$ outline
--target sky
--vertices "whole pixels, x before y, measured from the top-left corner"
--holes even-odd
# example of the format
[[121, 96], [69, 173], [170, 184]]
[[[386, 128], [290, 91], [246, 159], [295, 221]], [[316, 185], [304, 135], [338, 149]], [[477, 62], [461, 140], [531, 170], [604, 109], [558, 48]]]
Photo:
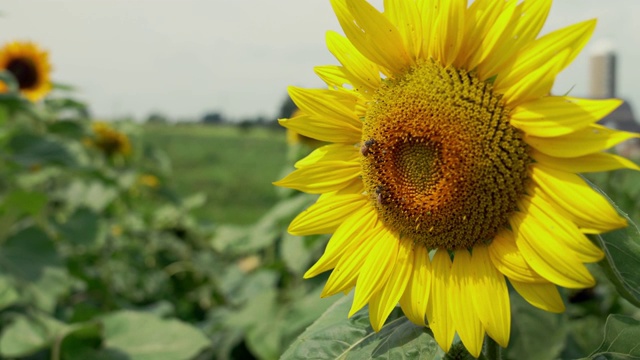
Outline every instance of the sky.
[[[327, 30], [341, 31], [328, 0], [3, 0], [0, 6], [0, 43], [15, 40], [31, 40], [48, 50], [54, 70], [52, 76], [54, 81], [75, 86], [78, 98], [87, 101], [96, 117], [106, 119], [131, 116], [141, 121], [154, 111], [178, 120], [198, 119], [208, 111], [220, 111], [228, 118], [237, 120], [257, 116], [275, 117], [286, 96], [286, 86], [321, 87], [325, 85], [312, 73], [315, 65], [338, 64], [325, 47], [325, 34]], [[590, 43], [583, 52], [556, 80], [554, 93], [588, 97], [589, 81], [589, 54], [602, 46], [613, 47], [618, 55], [618, 96], [627, 99], [635, 109], [636, 117], [640, 117], [640, 0], [555, 0], [542, 34], [586, 19], [598, 18], [598, 25]], [[383, 0], [371, 0], [381, 10]]]

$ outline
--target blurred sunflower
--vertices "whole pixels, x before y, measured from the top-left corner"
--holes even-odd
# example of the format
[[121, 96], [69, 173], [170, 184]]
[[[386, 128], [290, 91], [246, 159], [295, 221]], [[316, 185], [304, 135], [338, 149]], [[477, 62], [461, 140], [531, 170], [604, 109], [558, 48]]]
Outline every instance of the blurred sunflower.
[[[49, 93], [51, 89], [50, 75], [51, 69], [48, 59], [48, 53], [42, 50], [35, 44], [31, 42], [21, 42], [16, 41], [6, 44], [0, 51], [0, 69], [5, 70], [12, 74], [17, 81], [20, 92], [28, 99], [35, 102], [41, 99]], [[6, 92], [6, 84], [0, 82], [0, 92]]]
[[160, 183], [159, 179], [155, 175], [149, 174], [142, 174], [138, 179], [138, 183], [149, 188], [155, 189], [159, 187]]
[[296, 164], [297, 170], [274, 184], [321, 195], [317, 202], [293, 220], [288, 230], [295, 235], [333, 233], [322, 257], [305, 275], [306, 279], [332, 269], [322, 295], [327, 296], [356, 289], [350, 315], [368, 304], [371, 325], [377, 332], [397, 303], [412, 322], [430, 327], [438, 344], [448, 352], [456, 332], [473, 357], [480, 354], [485, 333], [506, 348], [510, 334], [510, 302], [506, 279], [532, 305], [553, 313], [565, 310], [557, 286], [572, 288], [592, 287], [595, 281], [584, 264], [599, 261], [604, 253], [584, 236], [626, 226], [626, 222], [603, 196], [592, 189], [577, 173], [638, 167], [627, 159], [602, 151], [638, 134], [607, 129], [595, 123], [620, 105], [620, 100], [592, 100], [549, 95], [556, 75], [576, 57], [594, 30], [596, 20], [590, 20], [538, 37], [551, 5], [551, 0], [503, 1], [477, 0], [468, 6], [466, 0], [386, 0], [383, 14], [363, 0], [330, 0], [346, 37], [330, 31], [327, 35], [327, 46], [342, 66], [318, 66], [314, 71], [328, 84], [328, 89], [289, 88], [289, 95], [305, 115], [279, 121], [282, 125], [303, 135], [333, 143], [319, 148]]
[[120, 155], [127, 156], [131, 153], [131, 146], [130, 141], [127, 135], [113, 128], [105, 122], [94, 122], [92, 125], [92, 129], [94, 133], [94, 137], [92, 139], [88, 139], [87, 143], [103, 151], [108, 156]]

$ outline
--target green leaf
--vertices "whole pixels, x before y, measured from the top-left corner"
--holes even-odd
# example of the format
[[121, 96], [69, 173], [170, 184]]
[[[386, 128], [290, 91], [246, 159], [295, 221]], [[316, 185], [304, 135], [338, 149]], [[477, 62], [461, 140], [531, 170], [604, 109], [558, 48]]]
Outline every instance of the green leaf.
[[64, 333], [66, 325], [53, 318], [43, 314], [39, 314], [32, 317], [28, 317], [24, 315], [18, 315], [14, 321], [8, 326], [4, 330], [0, 339], [0, 354], [4, 357], [20, 357], [32, 354], [51, 345], [58, 336]]
[[508, 347], [505, 351], [505, 358], [514, 359], [546, 360], [557, 358], [563, 349], [568, 331], [568, 327], [565, 315], [546, 312], [534, 307], [525, 301], [521, 296], [511, 293], [510, 299], [511, 303], [512, 319], [511, 339]]
[[34, 192], [22, 190], [15, 190], [7, 195], [2, 206], [2, 208], [12, 211], [18, 210], [18, 214], [25, 213], [29, 214], [33, 216], [37, 215], [47, 202], [48, 199], [46, 194], [39, 192]]
[[98, 238], [100, 221], [99, 215], [90, 209], [82, 207], [76, 210], [76, 212], [68, 219], [66, 223], [62, 224], [59, 228], [63, 237], [73, 244], [80, 245], [90, 245], [95, 244]]
[[32, 305], [40, 309], [49, 313], [53, 313], [60, 297], [68, 292], [73, 283], [71, 278], [68, 273], [66, 268], [60, 267], [44, 267], [42, 274], [38, 280], [25, 286], [23, 296], [24, 298], [28, 298]]
[[640, 321], [626, 316], [614, 314], [609, 316], [605, 325], [604, 334], [604, 339], [602, 343], [588, 358], [596, 360], [603, 359], [636, 359], [640, 358], [640, 347], [639, 343], [640, 335]]
[[37, 281], [42, 275], [45, 267], [57, 267], [61, 265], [61, 261], [51, 240], [44, 232], [37, 228], [33, 227], [29, 227], [9, 237], [0, 249], [0, 267], [6, 271], [17, 277], [33, 282]]
[[71, 154], [63, 144], [47, 137], [26, 133], [21, 133], [15, 135], [9, 142], [9, 148], [13, 155], [12, 158], [15, 162], [26, 167], [38, 166], [45, 164], [51, 164], [67, 166], [73, 166], [76, 162]]
[[375, 333], [370, 326], [367, 314], [368, 308], [361, 310], [349, 319], [347, 317], [353, 299], [351, 295], [337, 301], [292, 344], [283, 355], [281, 359], [370, 359], [434, 359], [442, 354], [430, 331], [426, 328], [414, 325], [397, 311], [393, 311], [386, 324], [379, 333]]
[[110, 351], [101, 348], [102, 342], [102, 325], [98, 322], [88, 322], [86, 323], [74, 324], [72, 329], [67, 332], [63, 339], [54, 345], [60, 348], [58, 350], [61, 355], [60, 359], [71, 360], [83, 360], [87, 359], [98, 360], [107, 360], [126, 359], [126, 355], [117, 351]]
[[83, 137], [85, 133], [85, 129], [80, 122], [71, 120], [60, 120], [50, 124], [48, 127], [49, 128], [49, 132], [58, 135], [73, 139], [79, 139]]
[[618, 293], [627, 300], [636, 306], [640, 307], [640, 272], [637, 271], [640, 269], [640, 233], [637, 226], [630, 220], [628, 216], [618, 209], [619, 213], [627, 219], [629, 225], [625, 228], [602, 234], [591, 236], [598, 242], [605, 253], [605, 259], [599, 263], [599, 264], [608, 278], [614, 285]]
[[104, 344], [106, 348], [124, 352], [129, 360], [161, 360], [188, 359], [193, 357], [209, 345], [210, 341], [200, 330], [186, 323], [174, 319], [169, 320], [160, 318], [152, 314], [132, 311], [119, 311], [102, 317], [102, 322], [104, 326]]
[[0, 273], [0, 311], [14, 304], [19, 300], [19, 296], [15, 288], [8, 277], [4, 276]]

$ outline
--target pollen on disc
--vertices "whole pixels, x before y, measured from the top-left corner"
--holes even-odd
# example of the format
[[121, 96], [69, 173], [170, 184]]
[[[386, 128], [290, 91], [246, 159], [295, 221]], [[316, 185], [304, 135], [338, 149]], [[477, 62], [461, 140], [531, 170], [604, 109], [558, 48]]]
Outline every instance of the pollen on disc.
[[509, 111], [504, 106], [500, 95], [493, 93], [491, 85], [478, 79], [474, 74], [466, 71], [443, 67], [429, 60], [418, 64], [401, 76], [386, 80], [369, 105], [364, 122], [362, 141], [363, 147], [363, 182], [384, 224], [404, 237], [423, 244], [430, 248], [459, 249], [490, 241], [500, 229], [508, 226], [508, 216], [517, 209], [517, 201], [523, 195], [527, 178], [527, 166], [531, 161], [520, 131], [509, 124]]

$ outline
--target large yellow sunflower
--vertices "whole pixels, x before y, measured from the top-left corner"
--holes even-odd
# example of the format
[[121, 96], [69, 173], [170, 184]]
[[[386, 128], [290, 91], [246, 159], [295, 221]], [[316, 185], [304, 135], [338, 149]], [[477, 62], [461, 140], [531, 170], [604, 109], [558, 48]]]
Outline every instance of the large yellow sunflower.
[[[51, 89], [50, 75], [51, 67], [48, 60], [48, 53], [40, 49], [36, 44], [29, 42], [21, 42], [15, 41], [7, 44], [0, 50], [0, 69], [10, 72], [16, 78], [20, 92], [27, 98], [32, 101], [38, 101], [49, 93]], [[6, 84], [0, 82], [0, 92], [6, 92]]]
[[556, 75], [576, 57], [594, 30], [596, 20], [590, 20], [538, 37], [551, 5], [551, 0], [477, 0], [468, 6], [466, 0], [385, 0], [383, 14], [363, 0], [330, 0], [346, 37], [328, 31], [327, 46], [341, 66], [317, 66], [314, 71], [327, 83], [328, 89], [289, 88], [290, 96], [305, 115], [280, 120], [282, 125], [303, 135], [333, 143], [322, 147], [297, 163], [295, 171], [274, 184], [320, 195], [317, 202], [293, 220], [288, 230], [295, 235], [333, 233], [322, 258], [304, 275], [308, 278], [332, 269], [322, 296], [356, 290], [350, 315], [368, 304], [372, 328], [379, 330], [397, 302], [411, 322], [430, 327], [439, 345], [447, 352], [456, 333], [472, 355], [479, 356], [485, 333], [506, 348], [510, 333], [510, 302], [506, 279], [531, 305], [555, 313], [565, 309], [556, 286], [571, 288], [592, 287], [595, 281], [585, 264], [599, 261], [604, 253], [585, 236], [626, 226], [626, 222], [603, 196], [592, 189], [577, 173], [638, 167], [627, 159], [602, 151], [638, 134], [608, 129], [594, 123], [621, 105], [619, 100], [593, 100], [549, 95]]

